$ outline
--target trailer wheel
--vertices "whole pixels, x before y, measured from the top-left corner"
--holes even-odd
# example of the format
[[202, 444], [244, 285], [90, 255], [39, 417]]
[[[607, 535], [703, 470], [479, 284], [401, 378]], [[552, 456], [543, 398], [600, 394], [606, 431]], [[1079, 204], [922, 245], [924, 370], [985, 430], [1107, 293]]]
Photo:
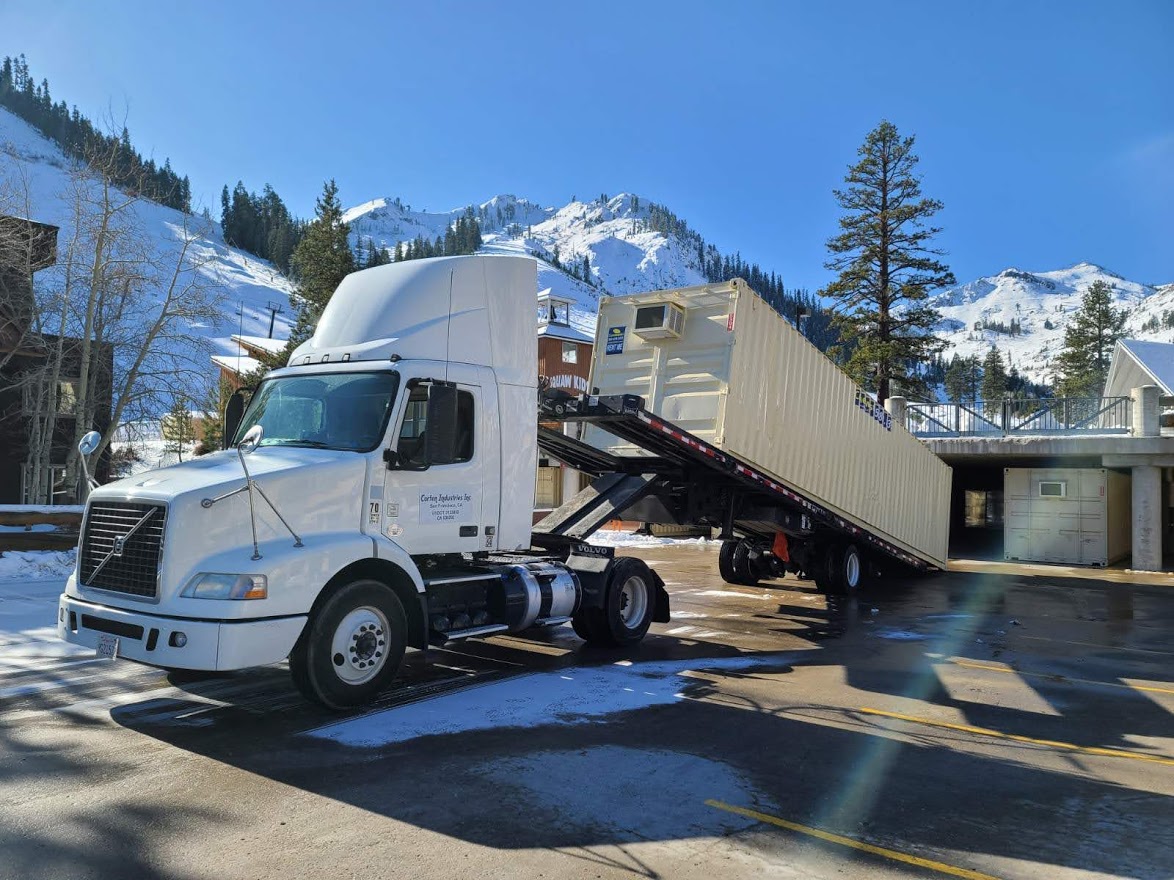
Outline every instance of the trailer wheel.
[[749, 556], [750, 546], [745, 540], [728, 540], [723, 542], [722, 546], [719, 552], [719, 572], [724, 581], [730, 584], [737, 585], [753, 586], [757, 585], [759, 578], [754, 574]]
[[866, 563], [855, 544], [832, 544], [827, 551], [827, 571], [828, 593], [843, 595], [858, 591], [866, 580]]
[[591, 644], [614, 646], [633, 645], [643, 639], [652, 621], [656, 600], [656, 588], [650, 571], [643, 561], [634, 557], [620, 557], [615, 560], [608, 573], [604, 608], [582, 608], [572, 621], [575, 632]]
[[742, 580], [735, 567], [734, 561], [736, 552], [742, 542], [734, 540], [725, 540], [720, 548], [718, 562], [719, 574], [726, 583], [737, 585], [742, 584]]
[[335, 710], [362, 705], [369, 702], [388, 685], [397, 672], [406, 648], [406, 616], [401, 603], [391, 589], [376, 580], [362, 579], [350, 583], [335, 591], [312, 615], [290, 655], [290, 669], [295, 686], [308, 699]]

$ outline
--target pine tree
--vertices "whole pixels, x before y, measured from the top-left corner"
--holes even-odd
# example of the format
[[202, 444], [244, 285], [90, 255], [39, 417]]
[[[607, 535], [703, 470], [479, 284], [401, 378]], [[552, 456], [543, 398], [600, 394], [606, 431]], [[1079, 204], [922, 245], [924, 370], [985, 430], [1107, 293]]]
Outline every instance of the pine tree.
[[949, 400], [956, 403], [971, 402], [977, 399], [982, 374], [980, 364], [976, 356], [960, 357], [955, 355], [946, 369], [944, 383], [946, 394]]
[[997, 347], [992, 346], [985, 357], [982, 366], [982, 376], [981, 393], [985, 408], [988, 416], [1001, 411], [1001, 403], [1008, 388], [1008, 377], [1002, 355]]
[[825, 265], [840, 276], [822, 292], [842, 309], [835, 319], [842, 338], [852, 342], [850, 353], [841, 347], [840, 356], [847, 355], [845, 368], [860, 384], [876, 392], [880, 403], [890, 397], [896, 385], [904, 394], [929, 394], [916, 368], [944, 349], [946, 343], [931, 334], [940, 314], [925, 302], [931, 291], [956, 282], [951, 270], [936, 258], [943, 253], [930, 245], [939, 229], [925, 223], [944, 206], [939, 201], [922, 197], [920, 181], [914, 174], [918, 158], [913, 152], [914, 137], [901, 138], [895, 126], [884, 120], [867, 137], [858, 151], [860, 159], [848, 169], [845, 189], [835, 191], [836, 200], [847, 213], [839, 221], [842, 232], [826, 243], [832, 257]]
[[331, 179], [324, 186], [323, 192], [317, 201], [315, 218], [307, 227], [290, 260], [297, 279], [297, 292], [290, 298], [296, 317], [295, 325], [291, 336], [291, 345], [296, 345], [309, 338], [332, 294], [344, 277], [355, 269], [354, 256], [349, 245], [349, 226], [342, 219], [342, 210], [335, 181]]
[[1097, 279], [1084, 293], [1080, 308], [1073, 316], [1065, 329], [1063, 349], [1052, 363], [1060, 377], [1058, 384], [1062, 396], [1079, 397], [1095, 397], [1101, 395], [1107, 375], [1112, 351], [1116, 343], [1123, 335], [1128, 312], [1124, 309], [1114, 309], [1112, 305], [1112, 289], [1108, 283]]

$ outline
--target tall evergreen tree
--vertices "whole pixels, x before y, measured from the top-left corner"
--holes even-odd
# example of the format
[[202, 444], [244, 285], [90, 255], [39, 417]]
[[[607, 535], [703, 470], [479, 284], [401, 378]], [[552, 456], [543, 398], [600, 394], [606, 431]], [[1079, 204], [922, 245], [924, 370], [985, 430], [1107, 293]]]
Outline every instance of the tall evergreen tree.
[[876, 392], [880, 403], [890, 397], [896, 385], [905, 394], [927, 395], [928, 391], [916, 368], [944, 349], [945, 343], [932, 334], [940, 314], [925, 302], [933, 290], [956, 282], [953, 273], [938, 258], [943, 252], [930, 244], [940, 229], [926, 224], [943, 206], [940, 201], [922, 197], [920, 179], [914, 174], [918, 160], [913, 151], [914, 137], [901, 137], [893, 124], [883, 120], [866, 138], [845, 179], [847, 187], [833, 193], [845, 213], [839, 221], [841, 232], [826, 243], [832, 258], [824, 265], [839, 275], [822, 293], [841, 308], [835, 319], [842, 335], [855, 343], [850, 353], [841, 348], [847, 371], [863, 386]]
[[959, 357], [955, 355], [946, 369], [944, 383], [946, 394], [949, 400], [955, 403], [973, 402], [977, 399], [982, 377], [982, 372], [979, 360], [976, 356]]
[[1128, 312], [1124, 309], [1114, 309], [1112, 305], [1112, 289], [1108, 283], [1098, 279], [1084, 292], [1080, 309], [1075, 313], [1065, 329], [1063, 350], [1052, 362], [1058, 376], [1059, 391], [1063, 396], [1096, 397], [1102, 393], [1109, 367], [1112, 351], [1116, 343], [1123, 335]]
[[297, 290], [290, 300], [296, 316], [295, 326], [291, 334], [291, 345], [297, 345], [309, 337], [334, 291], [345, 276], [355, 270], [355, 260], [348, 241], [349, 227], [342, 219], [343, 213], [335, 181], [331, 179], [324, 186], [323, 192], [316, 202], [316, 217], [308, 225], [290, 260], [297, 280]]
[[982, 366], [983, 373], [982, 378], [981, 393], [988, 415], [1001, 410], [1001, 403], [1008, 388], [1008, 376], [1001, 352], [997, 347], [992, 346], [985, 357]]

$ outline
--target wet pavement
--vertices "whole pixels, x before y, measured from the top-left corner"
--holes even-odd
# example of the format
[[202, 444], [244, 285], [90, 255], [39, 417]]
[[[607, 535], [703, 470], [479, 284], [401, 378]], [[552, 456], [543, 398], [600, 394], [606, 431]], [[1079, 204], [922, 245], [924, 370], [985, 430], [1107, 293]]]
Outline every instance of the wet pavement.
[[[553, 877], [1174, 877], [1174, 590], [1019, 572], [953, 572], [908, 582], [879, 584], [856, 599], [826, 600], [808, 583], [790, 579], [759, 588], [721, 583], [713, 547], [680, 544], [638, 551], [663, 574], [675, 615], [630, 652], [588, 650], [566, 626], [531, 636], [501, 636], [410, 659], [399, 683], [373, 710], [341, 719], [300, 702], [280, 666], [223, 676], [170, 676], [135, 665], [61, 656], [57, 644], [6, 635], [0, 644], [0, 877], [540, 876]], [[52, 586], [0, 587], [0, 605], [32, 616], [41, 601], [52, 615]]]

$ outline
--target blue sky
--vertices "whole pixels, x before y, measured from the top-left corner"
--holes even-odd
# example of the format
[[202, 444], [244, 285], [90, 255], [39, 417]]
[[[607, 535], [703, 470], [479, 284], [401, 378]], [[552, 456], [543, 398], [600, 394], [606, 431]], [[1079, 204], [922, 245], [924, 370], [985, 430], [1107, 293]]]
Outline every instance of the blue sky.
[[509, 191], [548, 204], [626, 190], [668, 205], [710, 241], [781, 273], [788, 285], [815, 289], [827, 281], [825, 241], [837, 228], [833, 194], [865, 133], [884, 117], [916, 137], [926, 193], [944, 201], [942, 244], [960, 281], [1014, 265], [1039, 271], [1090, 259], [1140, 282], [1174, 282], [1174, 2], [978, 2], [643, 2], [414, 2], [157, 4], [6, 0], [0, 7], [0, 54], [26, 53], [35, 75], [88, 115], [126, 115], [136, 146], [191, 176], [195, 198], [217, 210], [219, 189], [241, 178], [253, 190], [269, 181], [297, 214], [310, 214], [324, 178], [336, 177], [346, 204], [397, 194], [417, 208], [446, 209]]

